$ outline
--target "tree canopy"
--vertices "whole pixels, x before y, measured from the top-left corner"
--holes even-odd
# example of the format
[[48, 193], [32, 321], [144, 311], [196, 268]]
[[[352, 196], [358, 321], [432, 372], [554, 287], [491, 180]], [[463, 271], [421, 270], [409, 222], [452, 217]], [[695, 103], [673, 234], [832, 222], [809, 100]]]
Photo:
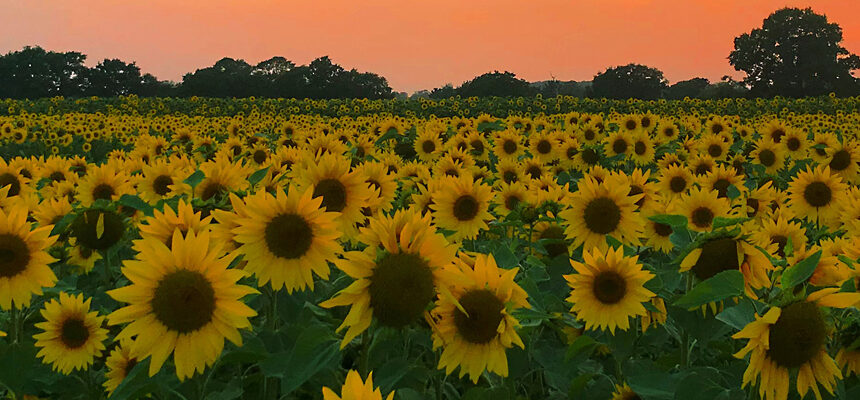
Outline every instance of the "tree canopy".
[[632, 98], [649, 100], [660, 98], [667, 87], [667, 81], [662, 72], [658, 69], [638, 64], [631, 64], [609, 68], [605, 71], [596, 75], [593, 80], [591, 96], [599, 98], [620, 99]]
[[763, 21], [763, 25], [734, 39], [734, 49], [728, 57], [730, 64], [737, 70], [747, 74], [743, 82], [751, 87], [752, 93], [757, 96], [769, 96], [778, 95], [796, 97], [821, 95], [831, 92], [842, 95], [852, 95], [859, 92], [857, 79], [850, 72], [860, 68], [860, 58], [842, 47], [842, 30], [838, 24], [829, 22], [825, 16], [817, 14], [810, 9], [786, 8], [776, 11]]

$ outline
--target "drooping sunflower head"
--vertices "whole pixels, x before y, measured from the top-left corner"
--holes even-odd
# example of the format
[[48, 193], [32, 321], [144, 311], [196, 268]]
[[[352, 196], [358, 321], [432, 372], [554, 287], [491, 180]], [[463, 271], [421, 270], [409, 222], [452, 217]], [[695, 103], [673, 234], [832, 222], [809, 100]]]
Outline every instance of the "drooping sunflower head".
[[75, 238], [79, 244], [94, 250], [105, 250], [110, 248], [120, 241], [124, 236], [127, 228], [123, 217], [116, 212], [108, 209], [88, 209], [79, 213], [71, 223], [71, 236]]

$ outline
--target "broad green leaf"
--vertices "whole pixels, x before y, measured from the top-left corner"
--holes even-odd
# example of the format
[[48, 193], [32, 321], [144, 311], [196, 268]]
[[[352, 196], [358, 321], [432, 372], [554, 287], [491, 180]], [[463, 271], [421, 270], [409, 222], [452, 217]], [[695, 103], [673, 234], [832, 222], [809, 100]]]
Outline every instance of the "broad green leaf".
[[745, 217], [739, 218], [735, 218], [715, 217], [712, 223], [712, 228], [714, 229], [731, 226], [748, 221], [751, 218]]
[[733, 199], [738, 198], [741, 194], [740, 190], [734, 185], [732, 184], [733, 185], [729, 185], [726, 191], [726, 196], [731, 199]]
[[738, 331], [742, 329], [748, 324], [753, 321], [756, 311], [751, 302], [745, 300], [734, 306], [726, 308], [716, 316], [716, 319], [725, 323]]
[[125, 194], [120, 197], [119, 202], [121, 205], [135, 209], [142, 212], [148, 216], [153, 216], [153, 207], [149, 204], [136, 195]]
[[195, 187], [205, 178], [205, 174], [202, 170], [197, 170], [185, 179], [183, 182], [193, 187]]
[[818, 250], [817, 252], [798, 263], [787, 268], [782, 275], [781, 281], [783, 288], [787, 289], [795, 286], [807, 280], [814, 272], [819, 262], [822, 255], [822, 250]]
[[251, 186], [253, 186], [260, 182], [265, 176], [267, 173], [270, 167], [268, 167], [258, 170], [251, 174], [248, 178], [248, 182], [249, 182]]
[[659, 215], [655, 215], [648, 217], [649, 220], [666, 225], [673, 227], [685, 226], [689, 223], [686, 217], [682, 215], [673, 215], [661, 214]]
[[733, 297], [742, 295], [744, 291], [744, 278], [741, 272], [736, 270], [730, 270], [721, 272], [706, 280], [698, 284], [689, 292], [674, 302], [676, 306], [683, 307], [688, 309]]

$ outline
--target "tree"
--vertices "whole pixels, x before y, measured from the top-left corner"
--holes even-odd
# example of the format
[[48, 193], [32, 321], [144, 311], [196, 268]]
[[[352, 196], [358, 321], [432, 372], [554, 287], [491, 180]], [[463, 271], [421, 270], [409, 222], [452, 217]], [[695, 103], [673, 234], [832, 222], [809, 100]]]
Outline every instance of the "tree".
[[457, 92], [451, 83], [449, 83], [439, 88], [434, 88], [429, 94], [429, 98], [437, 100], [445, 99], [456, 96]]
[[761, 96], [779, 95], [792, 97], [813, 96], [834, 92], [841, 95], [852, 95], [858, 92], [858, 83], [850, 71], [860, 69], [860, 57], [850, 53], [840, 45], [843, 39], [842, 30], [838, 24], [828, 22], [826, 16], [817, 14], [810, 9], [785, 8], [776, 11], [763, 21], [763, 25], [734, 39], [734, 49], [728, 57], [731, 64], [736, 70], [746, 72], [744, 83], [750, 86], [754, 95]]
[[665, 93], [666, 99], [679, 100], [683, 99], [686, 97], [694, 98], [699, 97], [701, 92], [710, 85], [709, 79], [697, 77], [692, 79], [678, 82], [668, 87]]
[[466, 82], [457, 89], [457, 93], [464, 97], [479, 96], [497, 96], [504, 97], [531, 96], [537, 93], [536, 89], [532, 88], [528, 82], [522, 79], [516, 78], [515, 74], [507, 71], [503, 72], [495, 71], [490, 73], [486, 73]]
[[642, 65], [636, 64], [628, 64], [628, 65], [609, 68], [605, 71], [596, 75], [592, 85], [592, 97], [602, 98], [619, 99], [635, 98], [649, 100], [659, 98], [667, 87], [667, 81], [660, 70]]
[[90, 95], [106, 97], [134, 94], [139, 94], [143, 85], [143, 81], [140, 70], [134, 63], [129, 64], [117, 59], [105, 59], [86, 72], [87, 88], [86, 92]]
[[0, 98], [35, 98], [59, 96], [74, 97], [83, 95], [86, 85], [85, 77], [87, 68], [83, 64], [87, 56], [77, 52], [61, 52], [46, 51], [39, 47], [28, 47], [18, 51], [8, 53], [0, 57]]
[[243, 60], [235, 60], [231, 58], [222, 58], [212, 66], [184, 75], [180, 91], [187, 96], [228, 97], [247, 97], [255, 94], [255, 84], [251, 74], [253, 67]]

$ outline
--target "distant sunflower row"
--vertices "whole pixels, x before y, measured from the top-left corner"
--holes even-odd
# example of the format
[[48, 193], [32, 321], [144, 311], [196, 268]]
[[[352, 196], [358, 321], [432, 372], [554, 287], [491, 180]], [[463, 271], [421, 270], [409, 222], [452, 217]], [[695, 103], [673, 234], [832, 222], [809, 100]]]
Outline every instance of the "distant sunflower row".
[[[477, 383], [491, 375], [509, 376], [507, 350], [516, 347], [529, 351], [520, 320], [546, 314], [537, 324], [561, 324], [571, 336], [631, 330], [645, 334], [667, 323], [667, 302], [697, 310], [711, 320], [728, 306], [750, 300], [759, 306], [733, 338], [748, 341], [735, 355], [750, 358], [740, 386], [754, 385], [763, 399], [786, 399], [792, 382], [798, 394], [835, 392], [838, 380], [860, 372], [860, 271], [854, 267], [860, 257], [860, 113], [755, 116], [564, 113], [530, 117], [422, 118], [379, 115], [331, 118], [317, 115], [284, 116], [251, 112], [246, 116], [208, 118], [184, 115], [30, 114], [0, 117], [4, 156], [0, 164], [0, 300], [8, 342], [38, 347], [37, 357], [63, 374], [104, 367], [103, 389], [112, 393], [138, 363], [148, 360], [149, 377], [171, 364], [179, 381], [211, 373], [227, 346], [239, 346], [263, 326], [277, 328], [276, 293], [323, 292], [317, 304], [340, 338], [340, 349], [368, 346], [368, 337], [381, 329], [419, 327], [432, 341], [433, 367]], [[566, 312], [533, 311], [537, 293], [525, 279], [556, 261], [567, 264], [565, 273], [549, 278], [564, 284]], [[343, 398], [381, 397], [361, 361], [346, 376]], [[714, 279], [738, 279], [739, 292], [690, 304], [697, 288], [708, 291]], [[636, 395], [622, 374], [614, 377], [615, 396]], [[687, 279], [686, 287], [668, 287], [664, 281], [669, 275]], [[338, 398], [326, 387], [325, 399]]]

